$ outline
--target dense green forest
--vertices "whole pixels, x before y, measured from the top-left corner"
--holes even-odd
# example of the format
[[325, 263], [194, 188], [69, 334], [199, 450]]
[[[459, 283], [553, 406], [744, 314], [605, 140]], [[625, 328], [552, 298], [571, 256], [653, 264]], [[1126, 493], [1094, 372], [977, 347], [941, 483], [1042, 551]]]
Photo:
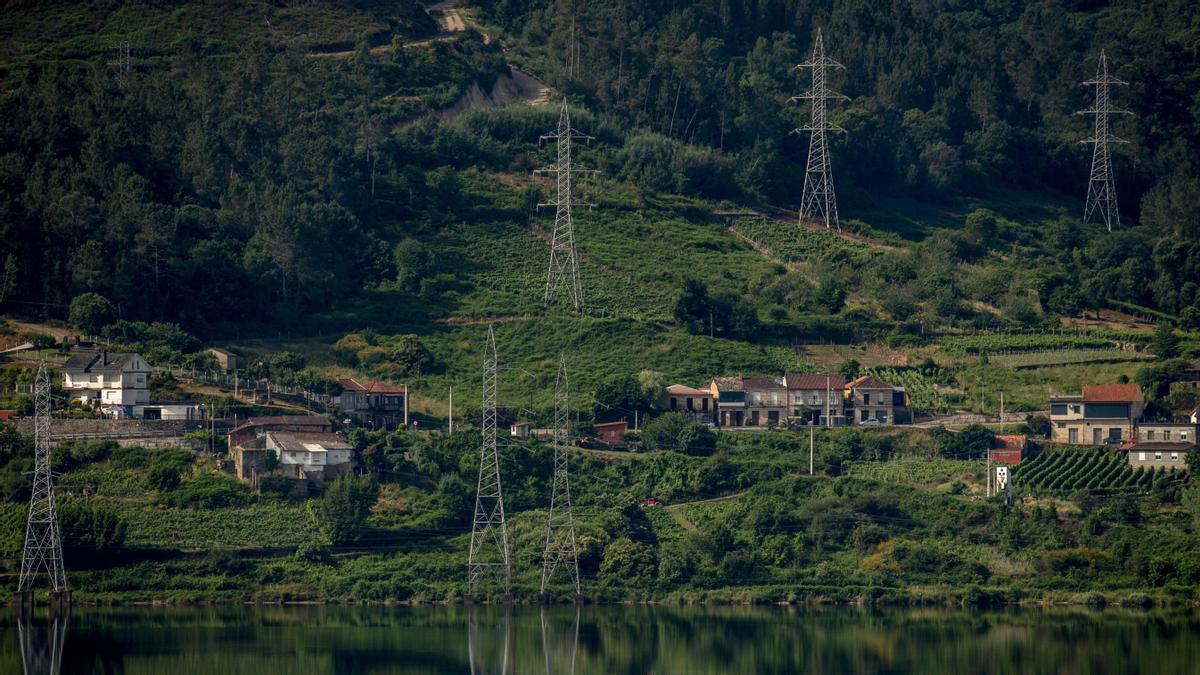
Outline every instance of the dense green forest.
[[[834, 139], [834, 166], [848, 227], [902, 247], [898, 250], [804, 246], [797, 256], [809, 269], [716, 284], [764, 320], [787, 324], [812, 316], [903, 322], [918, 316], [922, 324], [1036, 325], [1045, 318], [1126, 303], [1170, 322], [1199, 323], [1198, 182], [1196, 8], [1190, 3], [832, 3], [577, 3], [479, 2], [479, 27], [444, 36], [423, 8], [412, 2], [293, 7], [253, 3], [223, 22], [203, 3], [168, 15], [154, 4], [46, 3], [11, 8], [2, 35], [14, 44], [0, 66], [7, 93], [0, 102], [0, 219], [5, 310], [33, 317], [67, 318], [71, 300], [88, 291], [104, 297], [104, 318], [174, 322], [203, 337], [297, 329], [303, 314], [334, 309], [361, 319], [382, 291], [413, 320], [460, 313], [463, 295], [497, 282], [473, 272], [509, 269], [531, 244], [490, 248], [492, 257], [465, 259], [448, 241], [474, 227], [492, 241], [528, 224], [543, 183], [525, 179], [544, 157], [537, 136], [552, 128], [554, 111], [544, 108], [474, 111], [440, 120], [429, 112], [448, 108], [474, 83], [486, 90], [514, 64], [530, 70], [576, 104], [580, 125], [598, 138], [584, 157], [600, 170], [598, 229], [652, 243], [647, 252], [680, 255], [631, 218], [706, 222], [714, 200], [792, 206], [797, 202], [806, 138], [788, 133], [806, 114], [786, 101], [806, 85], [791, 68], [803, 59], [815, 28], [824, 28], [830, 53], [847, 66], [835, 84], [851, 98], [833, 116], [849, 132]], [[1088, 166], [1086, 121], [1071, 114], [1089, 104], [1083, 80], [1103, 47], [1129, 85], [1113, 95], [1135, 115], [1120, 120], [1116, 176], [1126, 227], [1110, 235], [1078, 223]], [[646, 315], [684, 293], [684, 275], [661, 269], [647, 300], [626, 308], [592, 292], [593, 316]], [[737, 264], [719, 255], [741, 244], [713, 241], [705, 267]], [[777, 228], [765, 243], [787, 260], [791, 236]], [[169, 16], [187, 26], [159, 35], [146, 29]], [[112, 48], [127, 39], [135, 44], [128, 68]], [[492, 316], [525, 309], [490, 303]], [[58, 18], [66, 35], [47, 26]]]

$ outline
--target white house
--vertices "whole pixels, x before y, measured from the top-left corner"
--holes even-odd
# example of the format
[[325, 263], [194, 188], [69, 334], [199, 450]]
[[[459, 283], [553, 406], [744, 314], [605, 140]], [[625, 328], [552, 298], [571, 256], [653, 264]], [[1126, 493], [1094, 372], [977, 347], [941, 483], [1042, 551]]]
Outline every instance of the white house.
[[152, 369], [140, 355], [131, 353], [81, 352], [71, 356], [63, 366], [64, 380], [63, 387], [73, 397], [88, 403], [99, 403], [102, 407], [115, 406], [130, 407], [148, 403], [150, 399], [148, 383]]

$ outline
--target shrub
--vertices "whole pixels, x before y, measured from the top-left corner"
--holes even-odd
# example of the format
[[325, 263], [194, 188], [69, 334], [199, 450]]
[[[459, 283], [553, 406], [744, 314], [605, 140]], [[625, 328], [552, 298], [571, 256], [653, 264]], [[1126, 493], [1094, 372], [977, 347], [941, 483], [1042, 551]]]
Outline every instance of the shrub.
[[666, 450], [695, 455], [707, 455], [712, 453], [716, 444], [716, 436], [708, 428], [694, 420], [687, 412], [667, 412], [654, 419], [645, 426], [641, 435], [644, 446], [652, 450]]
[[161, 493], [169, 491], [178, 487], [181, 481], [180, 472], [172, 466], [157, 466], [148, 474], [147, 481], [152, 488]]
[[186, 482], [163, 497], [164, 502], [175, 507], [204, 509], [243, 506], [252, 502], [254, 498], [248, 488], [231, 476], [215, 473], [206, 473]]
[[327, 487], [324, 494], [316, 507], [317, 518], [323, 532], [332, 544], [341, 544], [357, 541], [361, 535], [366, 519], [379, 496], [379, 485], [369, 476], [346, 476], [337, 479]]
[[622, 584], [646, 584], [653, 581], [658, 567], [658, 559], [654, 547], [626, 538], [621, 538], [611, 542], [605, 549], [600, 566], [600, 576], [607, 581]]

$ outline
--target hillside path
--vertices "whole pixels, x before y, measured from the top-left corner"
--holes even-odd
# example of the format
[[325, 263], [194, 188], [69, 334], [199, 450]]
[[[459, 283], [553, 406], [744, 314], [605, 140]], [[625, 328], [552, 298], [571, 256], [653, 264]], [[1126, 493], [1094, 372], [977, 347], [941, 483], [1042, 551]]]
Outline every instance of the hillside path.
[[739, 498], [745, 494], [744, 491], [714, 498], [685, 502], [674, 504], [664, 507], [667, 513], [682, 527], [689, 532], [695, 532], [698, 528], [686, 516], [683, 512], [683, 508], [690, 505], [728, 501]]

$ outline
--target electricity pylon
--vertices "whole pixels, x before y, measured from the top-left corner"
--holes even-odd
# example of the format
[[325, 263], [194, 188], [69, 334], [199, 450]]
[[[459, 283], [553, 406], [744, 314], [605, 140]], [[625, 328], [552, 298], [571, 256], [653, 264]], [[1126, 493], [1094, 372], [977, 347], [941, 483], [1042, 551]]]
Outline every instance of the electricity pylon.
[[[561, 108], [557, 130], [539, 137], [541, 141], [554, 140], [557, 146], [557, 159], [553, 165], [535, 173], [554, 173], [556, 177], [556, 196], [554, 201], [539, 203], [538, 208], [552, 206], [556, 208], [555, 223], [551, 244], [549, 267], [544, 296], [544, 304], [549, 305], [555, 301], [561, 289], [566, 286], [575, 311], [582, 312], [583, 300], [578, 267], [578, 259], [573, 230], [572, 208], [575, 203], [573, 193], [573, 174], [578, 173], [593, 173], [595, 172], [573, 167], [571, 150], [572, 140], [578, 139], [588, 141], [592, 138], [572, 128], [567, 104], [564, 102]], [[578, 203], [579, 206], [593, 207], [591, 203]]]
[[56, 510], [51, 467], [51, 389], [46, 364], [41, 362], [34, 386], [35, 410], [35, 462], [33, 484], [17, 594], [31, 604], [33, 583], [37, 575], [43, 571], [47, 574], [52, 597], [65, 595], [68, 590], [64, 567], [60, 534]]
[[132, 62], [131, 55], [131, 43], [127, 41], [115, 45], [116, 57], [114, 61], [116, 81], [121, 88], [128, 88], [130, 82], [131, 66]]
[[489, 325], [483, 366], [482, 446], [476, 500], [468, 563], [468, 599], [472, 601], [480, 582], [486, 578], [494, 578], [501, 582], [507, 599], [511, 589], [511, 570], [509, 546], [501, 484], [497, 435], [497, 378], [498, 366], [493, 328]]
[[807, 220], [824, 222], [828, 230], [835, 226], [840, 232], [840, 224], [832, 175], [827, 135], [828, 131], [845, 132], [843, 128], [827, 122], [826, 101], [831, 100], [849, 100], [844, 95], [829, 90], [827, 84], [827, 70], [831, 68], [845, 69], [843, 65], [824, 55], [822, 32], [818, 29], [810, 61], [797, 65], [795, 69], [812, 68], [812, 88], [808, 93], [793, 97], [792, 101], [811, 100], [811, 117], [808, 125], [794, 129], [793, 133], [808, 131], [811, 135], [807, 165], [799, 215], [800, 224]]
[[554, 428], [554, 464], [550, 506], [540, 591], [544, 600], [547, 586], [559, 564], [563, 565], [575, 587], [576, 602], [582, 599], [578, 568], [576, 537], [572, 514], [569, 481], [568, 441], [569, 435], [569, 389], [564, 355], [560, 360], [556, 386]]
[[1098, 211], [1108, 231], [1112, 231], [1114, 224], [1120, 226], [1116, 191], [1112, 173], [1110, 143], [1125, 143], [1129, 142], [1111, 135], [1108, 117], [1113, 114], [1132, 114], [1128, 111], [1112, 107], [1109, 95], [1109, 85], [1126, 85], [1127, 83], [1109, 75], [1106, 53], [1102, 49], [1095, 78], [1081, 83], [1085, 86], [1095, 86], [1094, 104], [1091, 109], [1077, 112], [1079, 115], [1094, 115], [1094, 130], [1093, 137], [1080, 142], [1093, 144], [1093, 158], [1083, 220], [1085, 224], [1091, 222]]

